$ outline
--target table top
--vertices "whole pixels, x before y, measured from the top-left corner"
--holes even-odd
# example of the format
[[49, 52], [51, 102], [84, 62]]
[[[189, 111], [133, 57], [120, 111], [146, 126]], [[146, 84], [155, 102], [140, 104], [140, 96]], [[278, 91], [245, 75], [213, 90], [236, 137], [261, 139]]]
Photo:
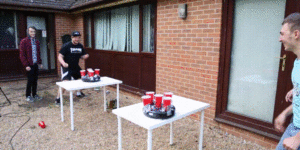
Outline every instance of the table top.
[[143, 110], [143, 103], [134, 104], [132, 105], [116, 109], [115, 108], [112, 112], [118, 116], [119, 116], [138, 125], [147, 129], [154, 129], [161, 126], [172, 122], [192, 114], [210, 107], [210, 105], [206, 103], [201, 102], [186, 98], [179, 96], [173, 95], [172, 99], [172, 103], [175, 107], [175, 114], [173, 117], [166, 119], [158, 119], [150, 118], [144, 115]]
[[102, 77], [101, 76], [100, 81], [96, 82], [84, 82], [80, 79], [76, 80], [73, 80], [61, 82], [56, 82], [56, 86], [57, 85], [69, 91], [73, 90], [77, 90], [91, 88], [103, 86], [118, 84], [120, 84], [123, 82], [120, 80], [115, 79], [108, 77]]

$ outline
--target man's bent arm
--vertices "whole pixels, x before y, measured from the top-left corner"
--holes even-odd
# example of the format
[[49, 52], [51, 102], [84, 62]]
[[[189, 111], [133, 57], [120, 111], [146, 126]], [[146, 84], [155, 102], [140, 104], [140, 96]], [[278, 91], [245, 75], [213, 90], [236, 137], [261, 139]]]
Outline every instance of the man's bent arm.
[[59, 53], [58, 58], [58, 59], [62, 66], [67, 67], [66, 65], [68, 64], [63, 60], [64, 55], [63, 57], [63, 55]]
[[281, 114], [285, 114], [286, 117], [292, 114], [293, 113], [292, 104], [284, 110]]
[[285, 128], [284, 127], [284, 123], [286, 122], [286, 118], [293, 113], [292, 104], [290, 106], [285, 109], [282, 113], [278, 115], [274, 121], [274, 127], [276, 131], [280, 132], [284, 132]]

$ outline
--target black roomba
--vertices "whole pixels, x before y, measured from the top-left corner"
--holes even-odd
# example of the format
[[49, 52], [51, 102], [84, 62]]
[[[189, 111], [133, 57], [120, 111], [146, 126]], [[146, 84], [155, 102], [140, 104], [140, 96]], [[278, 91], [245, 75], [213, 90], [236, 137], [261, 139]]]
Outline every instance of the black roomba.
[[90, 77], [87, 75], [82, 77], [82, 81], [87, 82], [96, 82], [100, 81], [100, 76], [95, 75], [94, 77]]
[[157, 108], [154, 103], [152, 106], [151, 104], [149, 104], [143, 107], [143, 113], [148, 117], [158, 119], [166, 119], [171, 117], [175, 115], [175, 107], [172, 105], [167, 106], [166, 108], [162, 106], [161, 108]]

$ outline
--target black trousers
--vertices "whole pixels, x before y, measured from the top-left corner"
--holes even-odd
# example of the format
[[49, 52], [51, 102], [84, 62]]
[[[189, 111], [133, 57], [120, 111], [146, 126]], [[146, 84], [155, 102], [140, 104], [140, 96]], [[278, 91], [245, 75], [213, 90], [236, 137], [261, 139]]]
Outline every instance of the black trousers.
[[29, 71], [27, 71], [27, 76], [28, 78], [26, 92], [26, 97], [31, 96], [35, 97], [33, 96], [35, 96], [37, 92], [37, 88], [38, 72], [38, 65], [35, 63], [34, 65], [30, 66], [31, 70]]

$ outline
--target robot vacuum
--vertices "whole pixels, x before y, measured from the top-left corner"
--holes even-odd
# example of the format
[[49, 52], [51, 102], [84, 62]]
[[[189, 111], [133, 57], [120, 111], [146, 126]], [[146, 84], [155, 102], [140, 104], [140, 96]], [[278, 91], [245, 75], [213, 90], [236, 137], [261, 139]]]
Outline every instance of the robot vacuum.
[[158, 119], [166, 119], [171, 117], [175, 115], [175, 107], [172, 105], [166, 106], [168, 107], [163, 107], [163, 106], [159, 108], [156, 107], [155, 104], [151, 105], [153, 104], [148, 104], [143, 107], [143, 113], [148, 117]]

